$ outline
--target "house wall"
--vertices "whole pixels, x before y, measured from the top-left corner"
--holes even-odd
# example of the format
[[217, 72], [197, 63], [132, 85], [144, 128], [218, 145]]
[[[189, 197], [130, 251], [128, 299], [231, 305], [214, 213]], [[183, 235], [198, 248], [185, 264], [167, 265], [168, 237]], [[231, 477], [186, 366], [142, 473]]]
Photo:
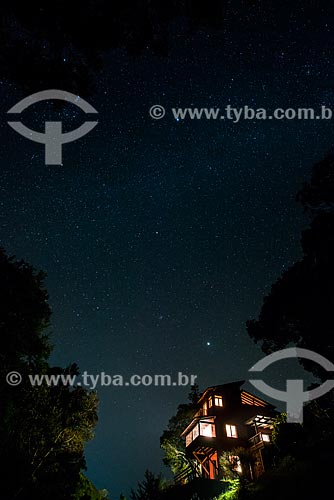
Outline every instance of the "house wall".
[[[247, 404], [253, 401], [250, 394], [246, 394], [247, 398], [242, 401], [241, 397], [240, 384], [236, 383], [210, 389], [203, 395], [200, 412], [196, 414], [197, 419], [202, 416], [215, 417], [214, 421], [216, 437], [203, 436], [199, 435], [187, 446], [186, 453], [189, 458], [198, 458], [204, 467], [202, 467], [203, 476], [213, 479], [217, 479], [217, 464], [219, 470], [219, 460], [222, 454], [235, 448], [242, 447], [249, 450], [251, 445], [249, 438], [253, 437], [257, 432], [256, 428], [252, 425], [244, 423], [247, 421], [251, 422], [254, 417], [261, 415], [271, 417], [273, 416], [273, 407], [260, 400], [255, 404]], [[255, 479], [264, 472], [264, 461], [262, 455], [261, 447], [267, 448], [268, 444], [258, 441], [256, 447], [252, 448], [254, 455], [254, 460], [252, 466], [247, 465], [243, 472], [250, 480]], [[226, 428], [226, 424], [232, 425], [236, 426], [237, 433], [237, 437], [231, 437], [227, 435]], [[222, 406], [214, 404], [214, 396], [221, 396], [223, 404]], [[211, 408], [209, 404], [210, 397], [212, 402]], [[202, 411], [205, 406], [206, 412]], [[221, 478], [221, 471], [219, 471], [219, 475]]]

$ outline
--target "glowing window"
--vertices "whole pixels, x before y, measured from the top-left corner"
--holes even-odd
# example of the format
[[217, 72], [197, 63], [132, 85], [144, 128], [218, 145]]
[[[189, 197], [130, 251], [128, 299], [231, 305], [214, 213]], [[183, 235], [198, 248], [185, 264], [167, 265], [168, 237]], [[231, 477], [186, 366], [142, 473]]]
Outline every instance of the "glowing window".
[[189, 446], [193, 439], [192, 436], [192, 431], [186, 435], [186, 446]]
[[214, 405], [220, 407], [224, 406], [223, 405], [223, 403], [222, 396], [214, 396]]
[[206, 415], [207, 415], [207, 402], [204, 402], [203, 407], [203, 414]]
[[211, 423], [205, 422], [200, 422], [200, 434], [201, 436], [212, 437], [216, 437], [215, 429], [215, 425]]
[[209, 408], [211, 408], [213, 404], [212, 398], [211, 396], [208, 400], [208, 404]]
[[237, 438], [237, 430], [235, 425], [232, 425], [226, 424], [226, 431], [227, 437]]
[[194, 441], [198, 436], [212, 437], [216, 437], [215, 426], [212, 419], [208, 420], [210, 421], [201, 421], [195, 425], [195, 426], [186, 436], [186, 446], [189, 446], [193, 440]]
[[262, 440], [265, 442], [270, 442], [270, 435], [268, 434], [262, 434]]
[[199, 427], [197, 424], [186, 436], [186, 446], [189, 446], [194, 439], [199, 435]]

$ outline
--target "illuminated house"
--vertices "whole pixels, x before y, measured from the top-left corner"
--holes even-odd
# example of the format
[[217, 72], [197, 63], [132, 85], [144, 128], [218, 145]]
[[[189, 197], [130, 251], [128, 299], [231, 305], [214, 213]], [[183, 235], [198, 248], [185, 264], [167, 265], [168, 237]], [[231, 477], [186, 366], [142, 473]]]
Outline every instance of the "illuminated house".
[[255, 479], [265, 471], [267, 452], [271, 444], [271, 434], [273, 421], [278, 414], [272, 405], [242, 389], [243, 381], [210, 387], [202, 394], [198, 402], [200, 409], [194, 416], [192, 421], [182, 434], [186, 441], [186, 455], [194, 467], [189, 468], [189, 474], [183, 473], [176, 479], [183, 482], [188, 480], [195, 475], [212, 479], [219, 479], [224, 477], [218, 461], [223, 453], [238, 448], [248, 449], [252, 458], [245, 471], [236, 455], [231, 456], [231, 460], [238, 465], [234, 468], [241, 474], [245, 474], [251, 479]]

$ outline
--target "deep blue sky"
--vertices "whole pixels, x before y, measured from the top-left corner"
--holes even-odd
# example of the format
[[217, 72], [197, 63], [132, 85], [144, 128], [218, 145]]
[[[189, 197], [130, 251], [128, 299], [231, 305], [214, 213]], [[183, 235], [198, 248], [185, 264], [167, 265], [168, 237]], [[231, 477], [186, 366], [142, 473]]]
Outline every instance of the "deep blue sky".
[[[263, 297], [280, 273], [298, 258], [300, 232], [307, 222], [294, 198], [303, 181], [309, 178], [312, 166], [333, 147], [333, 127], [331, 121], [243, 121], [238, 124], [216, 121], [175, 121], [169, 112], [161, 121], [153, 121], [147, 111], [155, 103], [169, 108], [179, 106], [226, 106], [280, 107], [333, 105], [333, 34], [324, 15], [314, 23], [292, 19], [276, 29], [250, 30], [250, 25], [215, 33], [207, 31], [173, 39], [168, 58], [159, 58], [148, 53], [132, 58], [121, 51], [110, 52], [97, 79], [96, 93], [87, 99], [99, 112], [99, 125], [85, 138], [64, 147], [64, 166], [45, 167], [43, 147], [20, 137], [7, 126], [5, 112], [26, 94], [7, 81], [1, 82], [2, 115], [1, 119], [0, 244], [9, 252], [48, 272], [47, 282], [53, 314], [52, 340], [55, 346], [51, 361], [61, 366], [76, 361], [81, 369], [96, 374], [102, 371], [113, 374], [195, 373], [202, 390], [209, 385], [247, 378], [247, 369], [263, 355], [247, 336], [244, 321], [258, 315]], [[107, 488], [114, 499], [141, 479], [146, 468], [164, 472], [158, 440], [170, 416], [185, 399], [190, 388], [99, 388], [100, 406], [96, 437], [87, 447], [88, 476], [101, 488]], [[69, 129], [82, 122], [82, 116], [72, 107], [56, 111]], [[27, 120], [40, 127], [49, 112], [41, 104]], [[284, 380], [282, 367], [273, 377], [278, 385]]]

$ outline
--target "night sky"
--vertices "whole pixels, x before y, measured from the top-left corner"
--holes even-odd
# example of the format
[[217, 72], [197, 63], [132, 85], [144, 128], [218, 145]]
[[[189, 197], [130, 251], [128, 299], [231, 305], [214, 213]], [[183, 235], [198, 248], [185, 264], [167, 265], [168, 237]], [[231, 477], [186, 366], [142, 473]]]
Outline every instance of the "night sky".
[[[27, 94], [12, 82], [2, 81], [0, 88], [1, 103], [0, 243], [7, 251], [46, 271], [52, 310], [52, 363], [61, 366], [74, 362], [89, 373], [132, 374], [178, 373], [197, 374], [200, 388], [246, 378], [249, 367], [264, 355], [246, 334], [245, 320], [257, 317], [265, 294], [280, 274], [300, 256], [299, 234], [308, 221], [294, 199], [303, 182], [309, 179], [313, 163], [322, 159], [333, 146], [333, 126], [331, 121], [269, 121], [241, 120], [238, 124], [209, 120], [174, 120], [170, 108], [179, 106], [214, 107], [236, 106], [269, 107], [307, 107], [332, 106], [334, 94], [333, 42], [332, 19], [320, 13], [313, 23], [297, 13], [270, 26], [251, 15], [241, 24], [236, 17], [220, 31], [204, 30], [191, 34], [176, 30], [167, 57], [154, 56], [149, 50], [136, 58], [119, 49], [106, 54], [104, 67], [96, 77], [96, 92], [86, 100], [98, 110], [99, 125], [84, 138], [63, 147], [63, 166], [44, 166], [44, 147], [21, 137], [6, 124], [6, 111]], [[146, 468], [167, 473], [162, 464], [159, 437], [178, 404], [185, 401], [190, 388], [114, 388], [98, 388], [100, 406], [96, 437], [86, 448], [88, 476], [100, 488], [107, 488], [113, 498], [135, 486]], [[26, 125], [42, 130], [46, 117], [60, 117], [68, 131], [83, 123], [85, 115], [72, 104], [60, 109], [43, 103], [24, 113]], [[156, 103], [166, 107], [166, 116], [160, 120], [151, 119], [147, 110]], [[285, 378], [283, 371], [275, 374], [276, 388]]]

